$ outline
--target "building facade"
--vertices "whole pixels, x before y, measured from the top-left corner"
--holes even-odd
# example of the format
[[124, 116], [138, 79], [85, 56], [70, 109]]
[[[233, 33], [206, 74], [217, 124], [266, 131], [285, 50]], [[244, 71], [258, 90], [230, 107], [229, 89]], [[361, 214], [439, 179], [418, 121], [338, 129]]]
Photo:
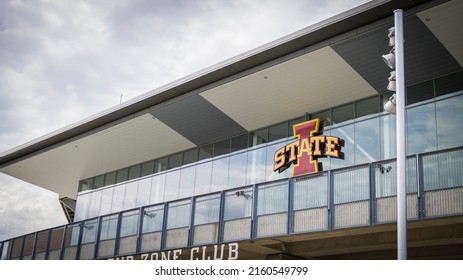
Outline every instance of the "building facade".
[[373, 1], [359, 7], [149, 93], [91, 118], [3, 154], [0, 166], [2, 172], [57, 192], [64, 199], [76, 199], [75, 214], [69, 224], [0, 242], [1, 259], [375, 259], [392, 259], [396, 257], [396, 117], [383, 111], [383, 105], [393, 93], [386, 89], [390, 69], [381, 61], [381, 55], [390, 51], [387, 35], [393, 24], [392, 10], [399, 8], [404, 9], [405, 47], [408, 251], [409, 258], [417, 259], [463, 259], [463, 62], [462, 3], [457, 1]]

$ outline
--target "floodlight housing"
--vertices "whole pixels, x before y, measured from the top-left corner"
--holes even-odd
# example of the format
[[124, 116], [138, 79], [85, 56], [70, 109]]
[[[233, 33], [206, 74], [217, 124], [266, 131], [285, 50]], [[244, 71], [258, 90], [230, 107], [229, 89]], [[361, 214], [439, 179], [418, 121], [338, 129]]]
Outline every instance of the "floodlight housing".
[[389, 34], [388, 32], [389, 42], [389, 46], [395, 46], [395, 27], [391, 27], [393, 28], [389, 28]]
[[391, 71], [390, 73], [390, 77], [388, 78], [389, 82], [387, 88], [387, 90], [392, 91], [396, 91], [396, 73], [395, 71]]
[[395, 49], [393, 48], [390, 53], [383, 55], [382, 56], [383, 60], [386, 64], [386, 65], [392, 69], [396, 68], [395, 67]]
[[384, 104], [384, 110], [391, 114], [395, 114], [396, 112], [396, 102], [395, 98], [396, 96], [394, 93], [389, 99], [389, 101]]

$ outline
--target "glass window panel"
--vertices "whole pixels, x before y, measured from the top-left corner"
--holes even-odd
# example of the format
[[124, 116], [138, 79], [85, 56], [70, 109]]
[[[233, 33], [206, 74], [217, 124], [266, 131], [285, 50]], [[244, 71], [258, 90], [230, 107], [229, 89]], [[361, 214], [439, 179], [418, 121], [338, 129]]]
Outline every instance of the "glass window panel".
[[101, 223], [100, 236], [100, 241], [105, 240], [112, 239], [116, 238], [118, 215], [116, 214], [117, 215], [105, 216], [107, 217], [102, 217]]
[[463, 72], [459, 72], [447, 76], [436, 79], [435, 84], [436, 82], [436, 96], [440, 96], [458, 91], [463, 90]]
[[206, 163], [198, 164], [196, 170], [195, 185], [194, 194], [197, 195], [208, 193], [209, 193], [211, 189], [212, 167], [212, 162], [204, 162]]
[[100, 188], [104, 186], [104, 181], [105, 175], [103, 174], [104, 175], [100, 175], [96, 177], [95, 176], [94, 183], [94, 187], [95, 189]]
[[[32, 255], [33, 248], [34, 244], [35, 234], [29, 234], [25, 236], [25, 238], [23, 246], [23, 256], [28, 256]], [[29, 258], [30, 260], [30, 257]]]
[[[284, 123], [269, 127], [269, 142], [275, 141], [281, 139], [288, 137], [288, 123]], [[291, 133], [292, 135], [292, 130]]]
[[140, 210], [135, 210], [131, 211], [122, 213], [121, 221], [121, 225], [120, 236], [123, 237], [127, 236], [136, 235], [138, 231], [139, 219]]
[[461, 146], [463, 142], [463, 96], [461, 95], [447, 99], [436, 102], [437, 128], [437, 141], [439, 149], [443, 149], [448, 148]]
[[120, 183], [126, 181], [127, 181], [128, 177], [128, 168], [125, 168], [117, 171], [116, 179], [116, 183]]
[[[376, 197], [380, 197], [395, 196], [397, 193], [397, 186], [396, 182], [397, 176], [397, 169], [396, 160], [393, 161], [378, 163], [375, 166], [376, 193]], [[407, 193], [417, 193], [416, 165], [415, 157], [411, 157], [406, 159], [407, 169]]]
[[143, 211], [143, 227], [142, 232], [145, 233], [157, 231], [161, 231], [162, 230], [163, 220], [164, 210], [163, 205], [157, 205], [159, 206], [154, 206], [146, 208]]
[[218, 222], [219, 218], [220, 208], [220, 195], [212, 195], [214, 196], [203, 197], [197, 198], [195, 206], [194, 224], [197, 225], [213, 223]]
[[229, 188], [245, 186], [246, 184], [246, 175], [247, 153], [240, 153], [230, 157], [229, 179], [228, 184]]
[[191, 150], [183, 152], [183, 163], [184, 165], [196, 162], [197, 160], [198, 162], [198, 148], [197, 150], [196, 148]]
[[410, 105], [418, 102], [434, 98], [434, 94], [433, 81], [426, 81], [428, 82], [421, 83], [416, 85], [410, 86], [406, 89], [406, 105]]
[[231, 139], [231, 152], [240, 151], [238, 150], [246, 149], [248, 146], [248, 134], [244, 134], [239, 136], [238, 136]]
[[88, 218], [88, 208], [90, 201], [91, 193], [88, 193], [84, 194], [79, 194], [77, 199], [76, 202], [76, 208], [74, 217], [74, 221], [80, 221]]
[[166, 174], [159, 174], [157, 175], [152, 177], [150, 196], [150, 204], [161, 203], [159, 202], [164, 202], [164, 198], [165, 182]]
[[264, 128], [264, 129], [259, 130], [250, 133], [250, 141], [249, 145], [250, 147], [259, 145], [268, 142], [268, 128]]
[[139, 181], [134, 181], [126, 183], [126, 186], [123, 209], [125, 210], [130, 209], [136, 207], [136, 202], [138, 189], [138, 185]]
[[217, 142], [214, 145], [214, 156], [217, 156], [226, 154], [230, 153], [230, 139], [228, 139], [223, 141]]
[[179, 194], [180, 171], [180, 170], [177, 170], [166, 173], [166, 178], [164, 194], [164, 201], [168, 201], [177, 199]]
[[80, 181], [79, 186], [79, 192], [82, 191], [90, 190], [93, 189], [93, 178], [89, 178], [91, 179], [88, 179]]
[[406, 113], [407, 129], [407, 154], [416, 154], [436, 150], [437, 148], [437, 135], [436, 126], [435, 107], [434, 103], [418, 106], [416, 107], [407, 109]]
[[228, 157], [223, 157], [225, 158], [220, 158], [213, 161], [212, 164], [212, 169], [211, 188], [211, 192], [219, 191], [222, 190], [227, 189], [228, 185], [228, 180], [229, 162], [230, 158]]
[[180, 181], [179, 194], [179, 198], [183, 198], [193, 196], [194, 192], [195, 178], [196, 169], [196, 165], [194, 165], [189, 167], [183, 168], [181, 170]]
[[105, 182], [104, 184], [105, 186], [115, 184], [116, 180], [116, 172], [110, 172], [105, 175]]
[[331, 110], [328, 110], [320, 112], [313, 114], [312, 113], [310, 117], [311, 121], [313, 119], [319, 118], [320, 120], [320, 130], [324, 130], [329, 128], [332, 124]]
[[91, 193], [90, 198], [89, 206], [87, 216], [88, 214], [88, 218], [96, 217], [99, 215], [101, 202], [101, 191], [95, 191]]
[[378, 118], [374, 118], [363, 121], [355, 123], [355, 164], [359, 164], [363, 163], [372, 162], [380, 160], [380, 124]]
[[380, 132], [381, 138], [380, 136], [381, 144], [381, 159], [390, 159], [396, 157], [396, 116], [391, 114], [387, 114], [380, 117]]
[[139, 164], [140, 165], [136, 165], [129, 168], [128, 180], [133, 180], [131, 179], [139, 178], [141, 174], [141, 165]]
[[369, 199], [369, 167], [358, 167], [356, 168], [352, 168], [334, 173], [333, 177], [334, 183], [334, 204], [339, 204]]
[[190, 219], [191, 205], [190, 200], [186, 200], [184, 201], [174, 202], [168, 204], [167, 230], [168, 229], [170, 229], [184, 227], [188, 227], [190, 223]]
[[177, 153], [179, 154], [175, 154], [168, 157], [168, 168], [170, 169], [178, 167], [182, 165], [183, 158], [183, 154], [181, 153]]
[[463, 150], [459, 149], [460, 150], [451, 150], [436, 154], [423, 155], [423, 185], [425, 191], [459, 187], [463, 186]]
[[298, 210], [312, 208], [327, 206], [328, 196], [328, 180], [326, 175], [321, 176], [306, 178], [302, 180], [298, 180], [294, 182], [294, 210]]
[[332, 111], [332, 121], [333, 125], [339, 125], [343, 123], [354, 119], [354, 114], [355, 110], [354, 103], [352, 103], [340, 107], [334, 108]]
[[[274, 156], [275, 152], [286, 145], [286, 142], [279, 142], [279, 143], [271, 145], [266, 147], [266, 153], [265, 151], [266, 156], [265, 165], [265, 180], [263, 181], [271, 181], [283, 178], [285, 178], [287, 174], [286, 171], [284, 172], [279, 173], [278, 171], [274, 171], [273, 169], [274, 165]], [[293, 167], [291, 167], [287, 169], [291, 169]]]
[[36, 248], [36, 253], [38, 253], [45, 252], [47, 248], [48, 244], [48, 238], [49, 232], [48, 230], [44, 230], [37, 233], [35, 248]]
[[113, 192], [114, 188], [113, 187], [109, 187], [104, 189], [101, 191], [101, 202], [99, 215], [102, 216], [111, 213], [111, 208], [113, 196]]
[[65, 245], [66, 247], [73, 246], [77, 245], [78, 243], [80, 231], [81, 223], [76, 223], [78, 224], [68, 225], [68, 226], [66, 230], [66, 240]]
[[96, 238], [96, 234], [98, 229], [98, 220], [96, 219], [92, 220], [85, 221], [83, 227], [82, 244], [88, 243], [95, 242]]
[[57, 228], [51, 230], [51, 236], [49, 248], [51, 250], [57, 250], [61, 248], [61, 245], [64, 232], [64, 226]]
[[227, 220], [246, 218], [251, 216], [252, 206], [253, 199], [252, 188], [244, 188], [246, 189], [235, 190], [226, 192], [225, 196], [224, 219]]
[[288, 126], [288, 136], [292, 136], [294, 135], [293, 130], [293, 126], [300, 123], [305, 122], [305, 117], [306, 116], [302, 117], [289, 121]]
[[258, 187], [257, 206], [257, 215], [267, 215], [277, 213], [284, 212], [288, 210], [288, 183], [289, 182], [285, 181], [272, 184], [260, 186]]
[[152, 181], [152, 177], [148, 177], [139, 181], [138, 191], [136, 201], [136, 207], [144, 206], [149, 204], [150, 200], [151, 185]]
[[374, 97], [363, 100], [356, 102], [356, 118], [358, 118], [366, 116], [372, 116], [376, 115], [381, 112], [380, 105], [380, 97], [378, 96], [374, 96]]
[[148, 161], [150, 162], [146, 162], [141, 165], [141, 177], [143, 177], [154, 173], [154, 169], [155, 163], [154, 161]]
[[166, 158], [157, 159], [155, 162], [155, 173], [156, 173], [167, 170], [168, 164], [167, 166], [168, 160], [167, 156]]
[[113, 213], [118, 212], [123, 210], [124, 201], [125, 191], [125, 184], [121, 184], [114, 187], [112, 204], [111, 209], [111, 213]]
[[265, 181], [266, 159], [266, 147], [261, 147], [248, 152], [247, 167], [247, 175], [246, 184], [252, 184], [259, 183]]
[[203, 146], [199, 148], [198, 161], [199, 161], [210, 158], [213, 156], [213, 144], [208, 145], [204, 146]]
[[354, 133], [354, 124], [349, 125], [334, 129], [331, 130], [331, 136], [335, 136], [340, 138], [344, 140], [344, 146], [341, 150], [344, 154], [344, 159], [332, 158], [330, 159], [331, 165], [331, 169], [354, 165], [355, 161], [355, 147], [354, 138], [355, 140]]

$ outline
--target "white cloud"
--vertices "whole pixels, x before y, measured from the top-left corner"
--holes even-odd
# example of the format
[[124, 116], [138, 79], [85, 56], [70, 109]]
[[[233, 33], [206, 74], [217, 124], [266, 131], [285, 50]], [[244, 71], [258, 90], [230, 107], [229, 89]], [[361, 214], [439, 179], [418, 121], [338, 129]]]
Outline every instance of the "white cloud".
[[[131, 1], [0, 1], [0, 119], [0, 151], [4, 151], [118, 104], [122, 93], [124, 101], [219, 62], [298, 30], [367, 1], [363, 0], [337, 1], [283, 1], [271, 0], [253, 1], [249, 0], [229, 1], [151, 1], [147, 0]], [[35, 212], [49, 213], [49, 208], [54, 214], [45, 214], [50, 226], [52, 217], [57, 225], [64, 221], [60, 211], [56, 209], [57, 197], [39, 189], [2, 175], [0, 179], [0, 192], [2, 199], [0, 207], [0, 219], [11, 231], [0, 233], [0, 240], [7, 236], [23, 234], [45, 224], [36, 222], [44, 217]]]

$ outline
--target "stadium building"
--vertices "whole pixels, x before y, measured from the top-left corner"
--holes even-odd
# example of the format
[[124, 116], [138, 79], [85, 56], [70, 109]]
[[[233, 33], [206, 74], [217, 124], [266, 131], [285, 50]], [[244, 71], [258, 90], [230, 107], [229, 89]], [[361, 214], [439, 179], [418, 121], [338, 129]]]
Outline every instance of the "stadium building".
[[392, 0], [370, 2], [172, 83], [0, 155], [1, 172], [59, 194], [69, 224], [0, 241], [0, 259], [377, 259], [395, 259], [397, 255], [396, 116], [384, 111], [383, 106], [393, 93], [386, 89], [391, 70], [380, 57], [390, 52], [388, 30], [394, 25], [393, 10], [404, 9], [406, 106], [407, 242], [409, 259], [463, 259], [463, 72], [463, 1]]

